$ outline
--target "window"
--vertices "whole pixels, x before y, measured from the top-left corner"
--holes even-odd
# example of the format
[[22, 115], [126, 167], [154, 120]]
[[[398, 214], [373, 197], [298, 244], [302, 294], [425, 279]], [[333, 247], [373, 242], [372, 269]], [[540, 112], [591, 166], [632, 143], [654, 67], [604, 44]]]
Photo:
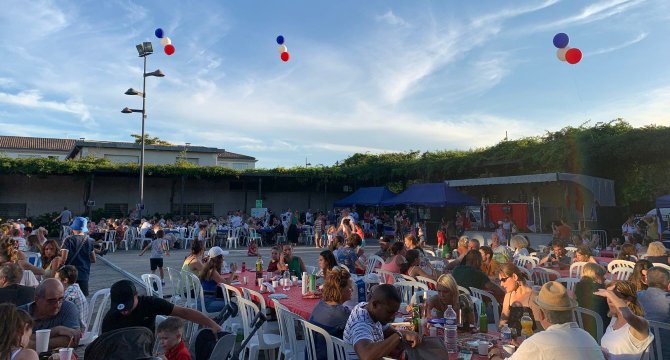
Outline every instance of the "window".
[[131, 155], [122, 155], [104, 154], [104, 158], [109, 160], [114, 163], [139, 163], [139, 156]]
[[9, 218], [13, 219], [22, 218], [26, 218], [27, 204], [25, 203], [0, 203], [0, 217], [3, 221]]
[[104, 206], [104, 211], [107, 215], [109, 217], [120, 218], [126, 216], [128, 213], [128, 204], [124, 203], [106, 203]]
[[[184, 215], [188, 215], [192, 213], [199, 216], [213, 216], [213, 204], [209, 203], [183, 203], [184, 209]], [[180, 214], [181, 208], [181, 204], [175, 203], [172, 208], [172, 214]]]

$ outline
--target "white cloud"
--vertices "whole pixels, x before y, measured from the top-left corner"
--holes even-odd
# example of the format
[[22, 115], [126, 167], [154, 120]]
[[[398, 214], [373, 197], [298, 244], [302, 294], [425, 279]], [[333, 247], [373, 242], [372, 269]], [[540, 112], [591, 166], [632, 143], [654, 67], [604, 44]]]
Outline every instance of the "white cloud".
[[29, 91], [23, 91], [17, 94], [0, 93], [0, 103], [4, 103], [21, 107], [35, 108], [44, 109], [74, 114], [80, 117], [83, 122], [91, 122], [91, 116], [88, 108], [80, 100], [74, 99], [70, 99], [65, 102], [59, 102], [44, 100], [40, 92], [36, 90], [31, 90]]
[[376, 20], [379, 22], [383, 22], [393, 26], [399, 26], [404, 27], [409, 25], [404, 19], [394, 14], [393, 10], [388, 10], [387, 12], [382, 15], [380, 15], [376, 16]]
[[605, 0], [586, 6], [577, 14], [533, 27], [530, 31], [532, 32], [559, 28], [563, 28], [574, 25], [581, 25], [606, 19], [623, 13], [630, 9], [643, 3], [646, 0]]
[[643, 40], [647, 37], [648, 33], [641, 33], [635, 38], [621, 44], [605, 48], [595, 50], [595, 51], [585, 54], [587, 56], [592, 56], [604, 54], [619, 50], [635, 44]]

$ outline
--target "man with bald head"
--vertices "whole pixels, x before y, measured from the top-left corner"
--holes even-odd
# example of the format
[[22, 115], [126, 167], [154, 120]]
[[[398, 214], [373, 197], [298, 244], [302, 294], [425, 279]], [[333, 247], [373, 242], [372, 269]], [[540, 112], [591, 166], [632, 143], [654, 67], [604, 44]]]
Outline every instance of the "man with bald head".
[[[49, 349], [61, 347], [72, 347], [77, 346], [81, 335], [80, 322], [80, 316], [76, 305], [68, 301], [64, 301], [64, 288], [60, 281], [54, 278], [50, 278], [42, 282], [36, 289], [34, 302], [24, 305], [21, 308], [29, 312], [34, 321], [33, 331], [45, 329], [50, 329]], [[33, 334], [30, 339], [30, 343], [29, 347], [35, 349], [35, 335]]]

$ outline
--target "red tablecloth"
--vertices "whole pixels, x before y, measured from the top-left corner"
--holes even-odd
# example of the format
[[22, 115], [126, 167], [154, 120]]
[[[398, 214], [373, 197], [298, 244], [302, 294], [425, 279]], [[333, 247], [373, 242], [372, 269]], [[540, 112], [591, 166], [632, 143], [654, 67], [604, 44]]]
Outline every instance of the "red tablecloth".
[[[280, 303], [285, 306], [291, 311], [307, 320], [309, 319], [313, 309], [320, 300], [321, 299], [304, 299], [302, 296], [302, 290], [300, 285], [293, 285], [289, 291], [283, 291], [281, 287], [275, 288], [275, 293], [280, 294], [287, 294], [288, 298], [284, 299], [280, 299]], [[254, 272], [246, 272], [239, 275], [241, 283], [241, 285], [234, 285], [239, 288], [247, 288], [255, 291], [259, 291]], [[269, 296], [269, 293], [263, 293], [266, 305], [270, 307], [274, 308], [274, 303]], [[244, 285], [243, 277], [247, 277], [247, 285]]]
[[601, 250], [600, 252], [600, 256], [602, 257], [613, 258], [615, 257], [615, 254], [613, 250]]

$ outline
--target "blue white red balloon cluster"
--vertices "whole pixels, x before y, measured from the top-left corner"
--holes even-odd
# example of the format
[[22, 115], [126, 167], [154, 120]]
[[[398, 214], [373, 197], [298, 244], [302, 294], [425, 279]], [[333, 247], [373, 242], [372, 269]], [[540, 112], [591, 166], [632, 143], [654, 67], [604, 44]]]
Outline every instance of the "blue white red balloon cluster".
[[278, 51], [280, 54], [280, 58], [285, 62], [289, 61], [290, 55], [287, 48], [285, 44], [285, 40], [284, 36], [280, 35], [276, 37], [276, 39], [278, 46]]
[[582, 53], [580, 49], [576, 48], [572, 48], [568, 47], [569, 42], [569, 38], [567, 34], [563, 33], [559, 33], [554, 36], [553, 41], [554, 46], [557, 48], [557, 56], [559, 60], [567, 62], [570, 64], [575, 64], [582, 60]]
[[162, 28], [157, 28], [155, 31], [155, 36], [160, 39], [161, 44], [164, 46], [164, 51], [167, 55], [171, 55], [175, 53], [175, 48], [172, 44], [171, 40], [169, 37], [165, 36], [165, 34]]

